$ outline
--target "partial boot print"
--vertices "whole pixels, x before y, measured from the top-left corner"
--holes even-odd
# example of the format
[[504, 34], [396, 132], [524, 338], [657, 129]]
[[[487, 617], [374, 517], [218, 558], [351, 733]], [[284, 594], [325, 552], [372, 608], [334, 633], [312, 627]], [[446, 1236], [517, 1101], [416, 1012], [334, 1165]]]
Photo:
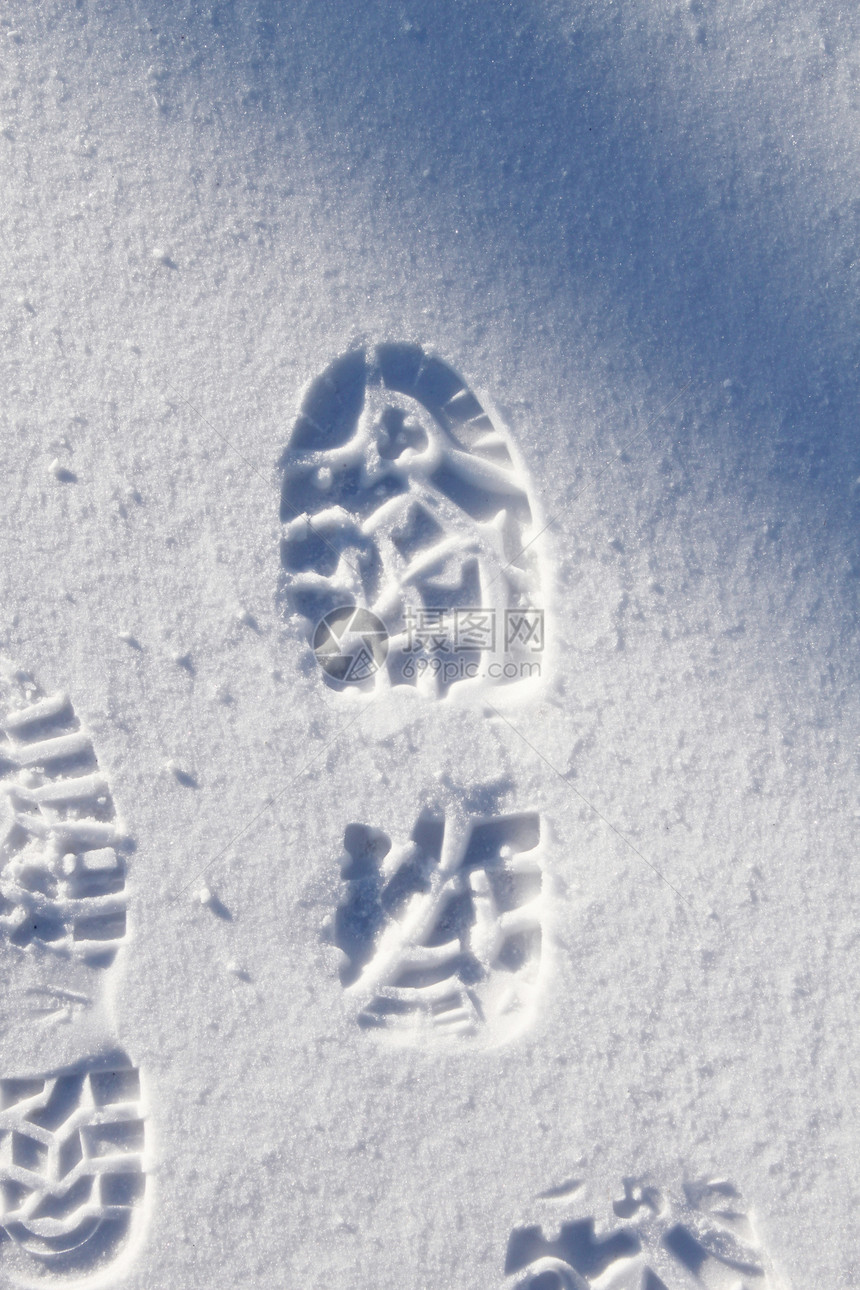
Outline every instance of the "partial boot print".
[[[66, 694], [40, 698], [20, 678], [16, 684], [7, 671], [0, 754], [10, 825], [0, 849], [0, 928], [13, 944], [23, 949], [36, 943], [102, 967], [109, 966], [125, 934], [125, 862], [116, 828], [116, 813], [106, 779], [101, 772], [89, 735], [82, 727]], [[9, 710], [9, 701], [20, 703]]]
[[577, 1183], [571, 1190], [572, 1201], [564, 1203], [552, 1225], [529, 1225], [514, 1230], [509, 1241], [505, 1269], [511, 1290], [756, 1290], [785, 1290], [757, 1239], [753, 1222], [735, 1185], [724, 1179], [711, 1178], [685, 1183], [672, 1192], [645, 1178], [627, 1178], [614, 1202], [602, 1216], [592, 1210]]
[[37, 1259], [79, 1272], [91, 1270], [97, 1263], [117, 1251], [129, 1235], [145, 1190], [142, 1160], [144, 1137], [139, 1073], [121, 1052], [101, 1060], [40, 1078], [0, 1080], [0, 1222], [11, 1240]]
[[428, 811], [417, 820], [409, 839], [396, 845], [380, 831], [356, 823], [346, 830], [342, 866], [345, 894], [335, 917], [333, 940], [343, 954], [340, 976], [361, 1027], [407, 1041], [478, 1040], [490, 1046], [517, 1034], [530, 1019], [540, 977], [543, 909], [543, 872], [540, 851], [540, 819], [536, 813], [462, 820]]
[[[89, 735], [66, 694], [44, 695], [31, 677], [0, 659], [0, 785], [5, 822], [0, 847], [0, 952], [6, 985], [2, 1023], [3, 1058], [0, 1062], [0, 1267], [14, 1280], [76, 1281], [112, 1267], [117, 1256], [131, 1248], [143, 1225], [145, 1187], [144, 1115], [140, 1072], [116, 1043], [104, 1008], [105, 986], [127, 934], [126, 864], [133, 848], [118, 819], [113, 797]], [[69, 1048], [80, 1050], [75, 1060], [66, 1060]], [[64, 1058], [58, 1063], [55, 1050], [62, 1044]]]
[[350, 352], [335, 362], [308, 388], [282, 464], [282, 598], [285, 611], [300, 616], [329, 686], [374, 689], [410, 684], [431, 695], [533, 682], [545, 669], [546, 617], [543, 595], [542, 531], [525, 471], [500, 416], [448, 364], [412, 344], [386, 344]]

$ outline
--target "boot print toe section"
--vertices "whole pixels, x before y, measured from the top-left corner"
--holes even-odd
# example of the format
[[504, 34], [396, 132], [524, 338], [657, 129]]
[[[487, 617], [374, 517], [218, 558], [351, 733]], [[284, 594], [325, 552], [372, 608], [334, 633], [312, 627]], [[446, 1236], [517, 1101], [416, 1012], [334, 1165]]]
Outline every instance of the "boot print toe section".
[[145, 1162], [145, 1118], [140, 1073], [122, 1052], [39, 1077], [0, 1079], [0, 1224], [14, 1247], [61, 1277], [91, 1273], [115, 1257], [127, 1243], [143, 1211], [146, 1189]]
[[661, 1290], [785, 1290], [757, 1238], [753, 1220], [736, 1186], [724, 1178], [704, 1178], [666, 1189], [647, 1177], [626, 1177], [610, 1205], [594, 1209], [582, 1184], [559, 1191], [551, 1190], [542, 1197], [557, 1211], [553, 1223], [523, 1225], [511, 1233], [505, 1262], [506, 1284], [514, 1290]]
[[[407, 684], [433, 697], [445, 697], [456, 687], [493, 688], [536, 679], [543, 674], [546, 624], [541, 526], [536, 518], [531, 486], [508, 433], [497, 413], [448, 364], [415, 345], [389, 344], [347, 353], [309, 386], [282, 464], [281, 523], [282, 605], [285, 613], [301, 618], [328, 685], [372, 690]], [[374, 650], [348, 611], [370, 614], [385, 637], [385, 651]]]

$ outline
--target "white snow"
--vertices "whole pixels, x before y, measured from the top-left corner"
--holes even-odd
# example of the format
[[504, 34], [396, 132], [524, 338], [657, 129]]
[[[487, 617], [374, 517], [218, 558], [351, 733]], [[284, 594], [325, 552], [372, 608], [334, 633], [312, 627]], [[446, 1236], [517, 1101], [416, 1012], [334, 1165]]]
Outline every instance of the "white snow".
[[[858, 906], [860, 374], [860, 10], [833, 0], [612, 0], [344, 0], [161, 5], [151, 0], [8, 0], [0, 20], [0, 325], [2, 329], [0, 650], [52, 695], [69, 696], [85, 728], [20, 750], [21, 766], [94, 749], [131, 843], [125, 851], [101, 820], [67, 822], [60, 872], [80, 842], [97, 877], [121, 851], [129, 932], [100, 999], [58, 959], [46, 984], [37, 953], [25, 957], [21, 990], [4, 943], [0, 1080], [35, 1074], [120, 1047], [141, 1073], [148, 1178], [142, 1233], [101, 1284], [177, 1290], [342, 1286], [349, 1290], [483, 1290], [517, 1284], [504, 1267], [512, 1232], [593, 1216], [610, 1227], [621, 1181], [649, 1174], [685, 1214], [684, 1181], [730, 1178], [751, 1205], [776, 1287], [858, 1285]], [[314, 547], [323, 502], [336, 512], [337, 471], [317, 462], [304, 517], [279, 516], [280, 463], [308, 386], [342, 353], [388, 341], [417, 342], [463, 376], [507, 426], [546, 531], [540, 553], [549, 663], [542, 683], [506, 703], [500, 687], [440, 701], [432, 687], [343, 696], [323, 684], [303, 620], [280, 599], [282, 538]], [[357, 1023], [336, 930], [350, 825], [382, 831], [399, 855], [424, 808], [454, 816], [540, 815], [542, 948], [515, 1027], [492, 991], [494, 1043], [471, 1043], [459, 1012], [445, 1041], [392, 1042]], [[78, 1000], [60, 1029], [31, 1018], [36, 987]], [[480, 876], [482, 954], [504, 943]]]

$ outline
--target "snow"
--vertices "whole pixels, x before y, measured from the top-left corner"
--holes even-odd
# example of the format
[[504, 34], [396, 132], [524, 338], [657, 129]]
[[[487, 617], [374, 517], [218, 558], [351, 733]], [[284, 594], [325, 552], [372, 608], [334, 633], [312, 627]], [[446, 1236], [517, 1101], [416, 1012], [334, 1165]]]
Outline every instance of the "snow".
[[[833, 1], [553, 0], [156, 4], [151, 0], [8, 1], [1, 18], [2, 326], [0, 652], [37, 679], [45, 722], [72, 705], [84, 731], [51, 735], [95, 750], [118, 820], [92, 832], [92, 880], [106, 880], [105, 856], [124, 866], [128, 934], [106, 970], [3, 945], [3, 1080], [43, 1075], [96, 1056], [140, 1070], [147, 1178], [140, 1230], [114, 1263], [55, 1269], [58, 1282], [186, 1289], [282, 1286], [480, 1290], [519, 1283], [505, 1252], [530, 1248], [522, 1230], [593, 1218], [613, 1229], [627, 1180], [649, 1177], [680, 1222], [699, 1222], [698, 1179], [729, 1179], [751, 1207], [771, 1286], [856, 1286], [858, 770], [858, 285], [860, 14]], [[325, 685], [301, 615], [283, 599], [282, 539], [314, 548], [320, 511], [340, 523], [337, 460], [318, 457], [303, 516], [278, 516], [292, 428], [318, 377], [344, 354], [373, 353], [385, 342], [414, 342], [462, 377], [494, 421], [475, 453], [510, 449], [533, 519], [487, 523], [482, 558], [512, 530], [538, 537], [527, 574], [546, 612], [546, 665], [540, 682], [337, 690]], [[539, 815], [541, 956], [523, 967], [520, 1027], [493, 1017], [484, 1038], [377, 1033], [359, 1023], [336, 930], [350, 880], [344, 832], [358, 824], [389, 839], [388, 877], [424, 810], [459, 823], [423, 913], [459, 883], [470, 820]], [[502, 944], [487, 882], [479, 869], [480, 941], [489, 956]], [[21, 793], [40, 794], [44, 747], [20, 741]], [[40, 1276], [0, 1240], [0, 1285]], [[411, 445], [397, 461], [412, 481], [442, 460]], [[504, 840], [498, 855], [505, 870], [531, 854]], [[647, 1210], [644, 1240], [663, 1241], [664, 1218]]]

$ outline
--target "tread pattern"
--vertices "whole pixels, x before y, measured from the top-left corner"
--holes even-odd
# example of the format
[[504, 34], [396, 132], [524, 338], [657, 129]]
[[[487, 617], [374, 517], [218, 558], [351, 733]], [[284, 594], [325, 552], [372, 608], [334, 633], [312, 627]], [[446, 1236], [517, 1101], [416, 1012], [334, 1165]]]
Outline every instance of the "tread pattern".
[[509, 1241], [505, 1269], [512, 1290], [698, 1290], [780, 1290], [773, 1269], [759, 1245], [750, 1215], [737, 1188], [726, 1179], [711, 1178], [685, 1183], [672, 1194], [646, 1178], [624, 1178], [622, 1194], [613, 1202], [610, 1214], [600, 1221], [579, 1202], [577, 1215], [548, 1235], [539, 1224], [515, 1229]]
[[84, 1265], [125, 1238], [146, 1190], [143, 1168], [144, 1129], [139, 1073], [121, 1053], [109, 1061], [38, 1078], [0, 1080], [0, 1223], [9, 1237], [30, 1254], [47, 1261], [67, 1259], [75, 1251], [78, 1263]]
[[[385, 344], [369, 349], [357, 349], [339, 358], [307, 388], [282, 465], [282, 596], [286, 612], [297, 614], [313, 627], [328, 613], [348, 605], [370, 610], [386, 624], [390, 645], [387, 663], [365, 685], [421, 684], [442, 694], [469, 676], [414, 666], [427, 658], [410, 627], [427, 610], [453, 611], [481, 607], [497, 617], [533, 610], [540, 600], [539, 536], [522, 465], [515, 461], [509, 436], [498, 416], [447, 363], [413, 344]], [[507, 640], [507, 620], [497, 622], [495, 643], [469, 651], [450, 635], [441, 653], [462, 655], [462, 662], [487, 664], [487, 658], [534, 661], [536, 637]], [[493, 683], [511, 683], [511, 669]]]
[[343, 953], [340, 980], [357, 1006], [357, 1023], [365, 1029], [394, 1032], [407, 1039], [427, 1035], [467, 1038], [481, 1034], [492, 1043], [506, 1038], [521, 1028], [535, 994], [541, 960], [543, 877], [539, 855], [540, 821], [535, 813], [465, 820], [426, 813], [419, 818], [407, 843], [395, 847], [385, 834], [363, 825], [351, 825], [345, 833], [342, 872], [346, 891], [334, 921], [334, 942]]
[[23, 951], [36, 944], [84, 959], [95, 966], [108, 966], [126, 932], [124, 839], [118, 825], [110, 788], [99, 766], [91, 740], [65, 693], [44, 696], [31, 678], [0, 659], [0, 783], [9, 819], [0, 847], [0, 933]]

